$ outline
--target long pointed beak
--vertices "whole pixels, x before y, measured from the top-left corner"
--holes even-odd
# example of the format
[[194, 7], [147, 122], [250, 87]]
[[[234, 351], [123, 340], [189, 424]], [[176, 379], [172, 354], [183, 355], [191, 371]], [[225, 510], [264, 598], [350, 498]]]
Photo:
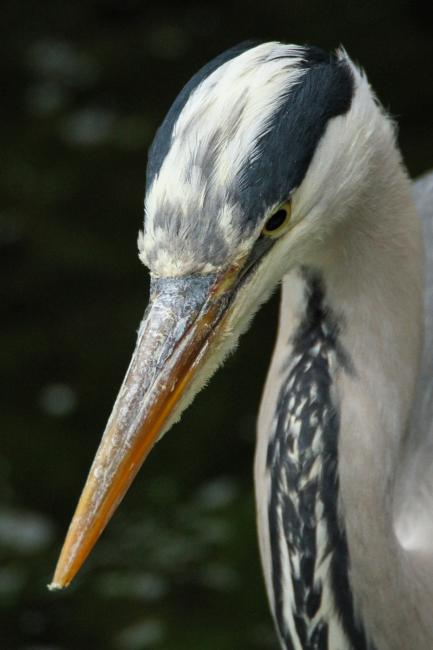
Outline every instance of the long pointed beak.
[[231, 300], [239, 273], [239, 267], [231, 267], [221, 275], [153, 280], [151, 291], [151, 300], [140, 327], [135, 351], [93, 463], [63, 546], [50, 589], [62, 588], [69, 585], [89, 554], [126, 492], [154, 444], [169, 427], [185, 406], [197, 373], [201, 369], [230, 310]]

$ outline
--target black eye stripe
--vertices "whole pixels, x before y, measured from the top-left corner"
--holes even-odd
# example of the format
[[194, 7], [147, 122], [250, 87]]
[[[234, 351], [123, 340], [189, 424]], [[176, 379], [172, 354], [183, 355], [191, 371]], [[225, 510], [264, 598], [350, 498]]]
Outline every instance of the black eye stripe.
[[277, 230], [284, 222], [287, 217], [287, 210], [281, 209], [276, 212], [269, 218], [265, 224], [265, 230], [271, 232]]

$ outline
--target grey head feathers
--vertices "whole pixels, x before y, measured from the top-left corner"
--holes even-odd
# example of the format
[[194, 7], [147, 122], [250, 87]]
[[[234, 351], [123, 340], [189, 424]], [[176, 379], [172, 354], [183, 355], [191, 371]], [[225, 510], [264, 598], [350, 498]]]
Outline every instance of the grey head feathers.
[[148, 190], [161, 167], [165, 157], [170, 149], [172, 133], [178, 117], [184, 108], [194, 90], [219, 67], [235, 57], [257, 44], [251, 41], [246, 41], [235, 46], [229, 49], [217, 56], [201, 68], [185, 85], [180, 92], [171, 106], [161, 125], [158, 129], [150, 148], [149, 152], [146, 176], [146, 190]]
[[353, 81], [350, 67], [344, 55], [329, 55], [316, 48], [271, 43], [257, 44], [246, 43], [230, 50], [210, 62], [193, 77], [178, 96], [157, 133], [149, 153], [144, 229], [139, 239], [140, 257], [155, 275], [171, 276], [211, 272], [225, 265], [250, 247], [264, 218], [293, 192], [301, 183], [329, 120], [348, 111], [353, 96]]

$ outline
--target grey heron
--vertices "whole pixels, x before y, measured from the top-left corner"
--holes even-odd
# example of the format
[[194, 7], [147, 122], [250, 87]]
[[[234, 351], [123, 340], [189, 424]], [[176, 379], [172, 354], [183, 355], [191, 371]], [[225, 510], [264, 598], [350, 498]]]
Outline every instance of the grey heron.
[[139, 237], [139, 256], [151, 272], [150, 302], [139, 330], [136, 348], [64, 544], [51, 588], [67, 586], [86, 558], [155, 442], [169, 429], [234, 346], [261, 304], [281, 282], [282, 290], [278, 335], [259, 414], [255, 474], [260, 549], [267, 591], [281, 647], [292, 650], [409, 650], [433, 648], [433, 572], [432, 568], [433, 426], [432, 374], [433, 258], [428, 254], [424, 265], [423, 240], [433, 242], [433, 174], [411, 185], [397, 146], [394, 125], [378, 102], [366, 78], [342, 48], [332, 55], [315, 48], [273, 43], [243, 43], [212, 60], [188, 82], [175, 101], [156, 134], [148, 159], [144, 228]]

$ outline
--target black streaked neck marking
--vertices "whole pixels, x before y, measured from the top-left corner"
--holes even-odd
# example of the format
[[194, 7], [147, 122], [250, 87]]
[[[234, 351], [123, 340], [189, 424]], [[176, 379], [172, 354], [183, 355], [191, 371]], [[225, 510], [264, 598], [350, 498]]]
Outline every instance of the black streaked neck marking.
[[[330, 624], [341, 626], [349, 648], [356, 650], [371, 650], [362, 628], [357, 621], [348, 577], [349, 561], [345, 532], [338, 517], [338, 482], [337, 450], [339, 426], [338, 408], [333, 398], [332, 386], [334, 369], [339, 367], [351, 372], [349, 361], [339, 342], [339, 324], [326, 305], [324, 286], [317, 276], [305, 273], [306, 308], [303, 318], [291, 342], [292, 355], [286, 378], [279, 395], [273, 436], [268, 447], [267, 466], [271, 476], [271, 491], [269, 503], [269, 520], [272, 563], [272, 581], [274, 596], [274, 615], [283, 647], [289, 650], [294, 648], [293, 635], [297, 637], [303, 650], [337, 650], [329, 645]], [[288, 571], [284, 572], [283, 559], [286, 555], [289, 559]], [[329, 593], [334, 603], [330, 612]], [[320, 571], [323, 579], [318, 579]]]

